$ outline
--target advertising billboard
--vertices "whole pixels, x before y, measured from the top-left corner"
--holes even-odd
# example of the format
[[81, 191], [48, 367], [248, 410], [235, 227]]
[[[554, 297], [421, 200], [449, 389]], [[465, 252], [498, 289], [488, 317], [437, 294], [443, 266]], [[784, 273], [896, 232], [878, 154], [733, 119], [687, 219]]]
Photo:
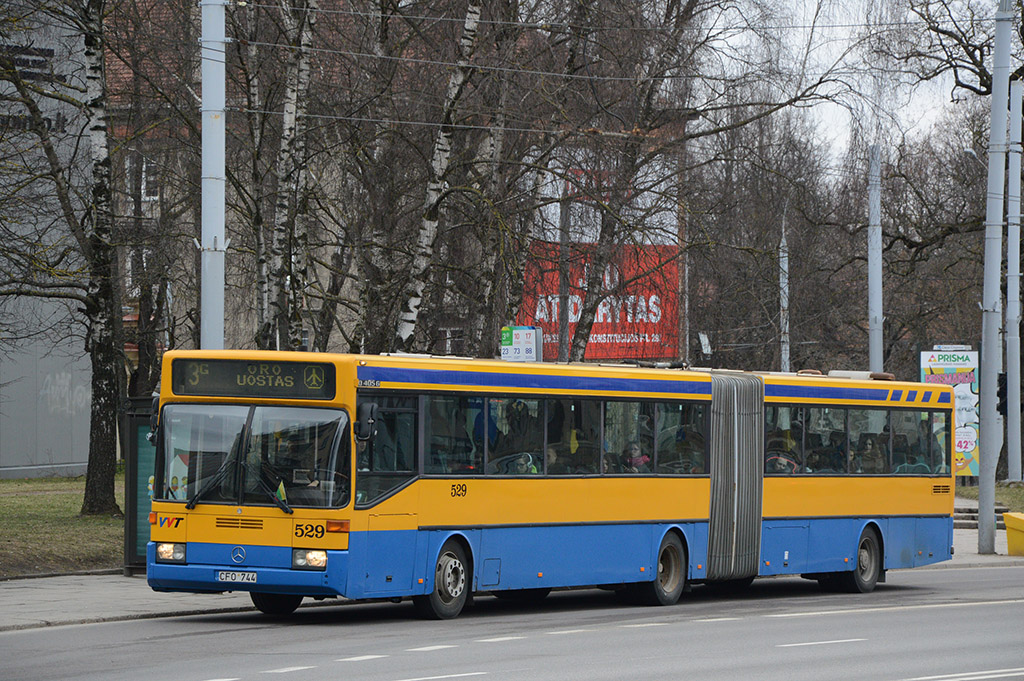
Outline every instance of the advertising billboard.
[[980, 386], [979, 353], [964, 346], [938, 346], [934, 349], [920, 352], [921, 382], [952, 385], [955, 396], [955, 438], [954, 469], [957, 476], [979, 476], [979, 400]]
[[[625, 245], [617, 248], [602, 278], [602, 300], [597, 309], [584, 358], [588, 360], [657, 359], [677, 358], [678, 288], [677, 247], [657, 245]], [[543, 359], [550, 362], [558, 359], [561, 298], [559, 284], [560, 243], [536, 240], [531, 246], [531, 257], [525, 270], [523, 300], [517, 324], [540, 327], [543, 332]], [[585, 284], [594, 244], [574, 244], [566, 248], [568, 335], [570, 342], [580, 318], [585, 295]]]

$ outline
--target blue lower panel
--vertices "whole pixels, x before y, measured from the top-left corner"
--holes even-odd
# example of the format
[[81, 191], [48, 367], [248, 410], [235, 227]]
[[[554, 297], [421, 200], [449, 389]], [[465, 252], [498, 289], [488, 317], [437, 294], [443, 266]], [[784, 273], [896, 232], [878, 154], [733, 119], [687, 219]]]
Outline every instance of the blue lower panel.
[[918, 518], [908, 517], [884, 518], [821, 518], [765, 520], [762, 527], [760, 575], [771, 575], [849, 571], [856, 565], [857, 543], [865, 527], [873, 524], [880, 531], [883, 547], [885, 569], [909, 568], [951, 559], [952, 521], [950, 517]]
[[[161, 591], [212, 592], [237, 591], [251, 591], [298, 594], [306, 596], [340, 596], [348, 577], [348, 551], [328, 551], [327, 571], [291, 570], [291, 547], [240, 546], [245, 549], [245, 558], [237, 563], [230, 559], [231, 551], [240, 545], [228, 545], [189, 543], [186, 549], [187, 564], [156, 563], [154, 543], [150, 542], [147, 547], [147, 581], [153, 589]], [[219, 571], [256, 572], [256, 582], [224, 582], [216, 580]]]
[[663, 524], [515, 527], [484, 528], [468, 530], [388, 531], [351, 533], [348, 550], [352, 557], [351, 578], [345, 595], [351, 598], [393, 597], [428, 593], [433, 587], [433, 567], [442, 545], [453, 536], [459, 537], [470, 547], [474, 570], [473, 589], [482, 591], [512, 589], [579, 586], [653, 580], [656, 554], [662, 536], [671, 526], [684, 533], [689, 551], [690, 579], [703, 579], [706, 569], [707, 523]]

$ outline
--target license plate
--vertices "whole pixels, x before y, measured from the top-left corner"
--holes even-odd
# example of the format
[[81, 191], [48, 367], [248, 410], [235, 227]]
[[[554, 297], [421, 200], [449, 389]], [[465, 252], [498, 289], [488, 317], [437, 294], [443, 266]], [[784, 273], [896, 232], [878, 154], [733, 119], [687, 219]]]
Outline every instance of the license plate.
[[257, 573], [253, 572], [225, 571], [217, 571], [217, 581], [224, 582], [232, 582], [253, 583], [257, 583]]

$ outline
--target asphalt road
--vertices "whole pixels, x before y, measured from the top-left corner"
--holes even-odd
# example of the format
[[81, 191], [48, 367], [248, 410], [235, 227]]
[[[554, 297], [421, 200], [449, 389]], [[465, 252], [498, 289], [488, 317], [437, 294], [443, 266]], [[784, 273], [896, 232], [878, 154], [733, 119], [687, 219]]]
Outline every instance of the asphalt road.
[[456, 621], [431, 622], [414, 619], [412, 604], [379, 603], [301, 608], [292, 619], [275, 621], [254, 612], [216, 614], [52, 627], [0, 632], [0, 678], [5, 681], [88, 680], [205, 681], [235, 679], [242, 681], [357, 679], [364, 681], [440, 681], [446, 679], [479, 679], [483, 681], [593, 681], [633, 679], [777, 679], [789, 681], [863, 679], [936, 681], [1024, 678], [1024, 566], [889, 572], [889, 581], [869, 595], [823, 593], [815, 583], [793, 578], [759, 580], [741, 595], [720, 595], [698, 586], [675, 607], [657, 608], [621, 605], [612, 593], [595, 590], [556, 592], [540, 605], [514, 605], [484, 595]]

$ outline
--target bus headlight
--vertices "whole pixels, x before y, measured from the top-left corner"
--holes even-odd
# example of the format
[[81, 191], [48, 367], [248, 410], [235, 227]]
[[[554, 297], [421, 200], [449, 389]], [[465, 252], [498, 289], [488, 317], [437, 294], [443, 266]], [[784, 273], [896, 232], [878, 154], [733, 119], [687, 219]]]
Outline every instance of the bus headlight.
[[157, 543], [156, 548], [156, 558], [158, 562], [180, 563], [184, 563], [186, 553], [185, 548], [185, 544], [181, 543]]
[[325, 570], [327, 562], [327, 554], [325, 550], [293, 549], [292, 558], [292, 567], [297, 569], [318, 570]]

